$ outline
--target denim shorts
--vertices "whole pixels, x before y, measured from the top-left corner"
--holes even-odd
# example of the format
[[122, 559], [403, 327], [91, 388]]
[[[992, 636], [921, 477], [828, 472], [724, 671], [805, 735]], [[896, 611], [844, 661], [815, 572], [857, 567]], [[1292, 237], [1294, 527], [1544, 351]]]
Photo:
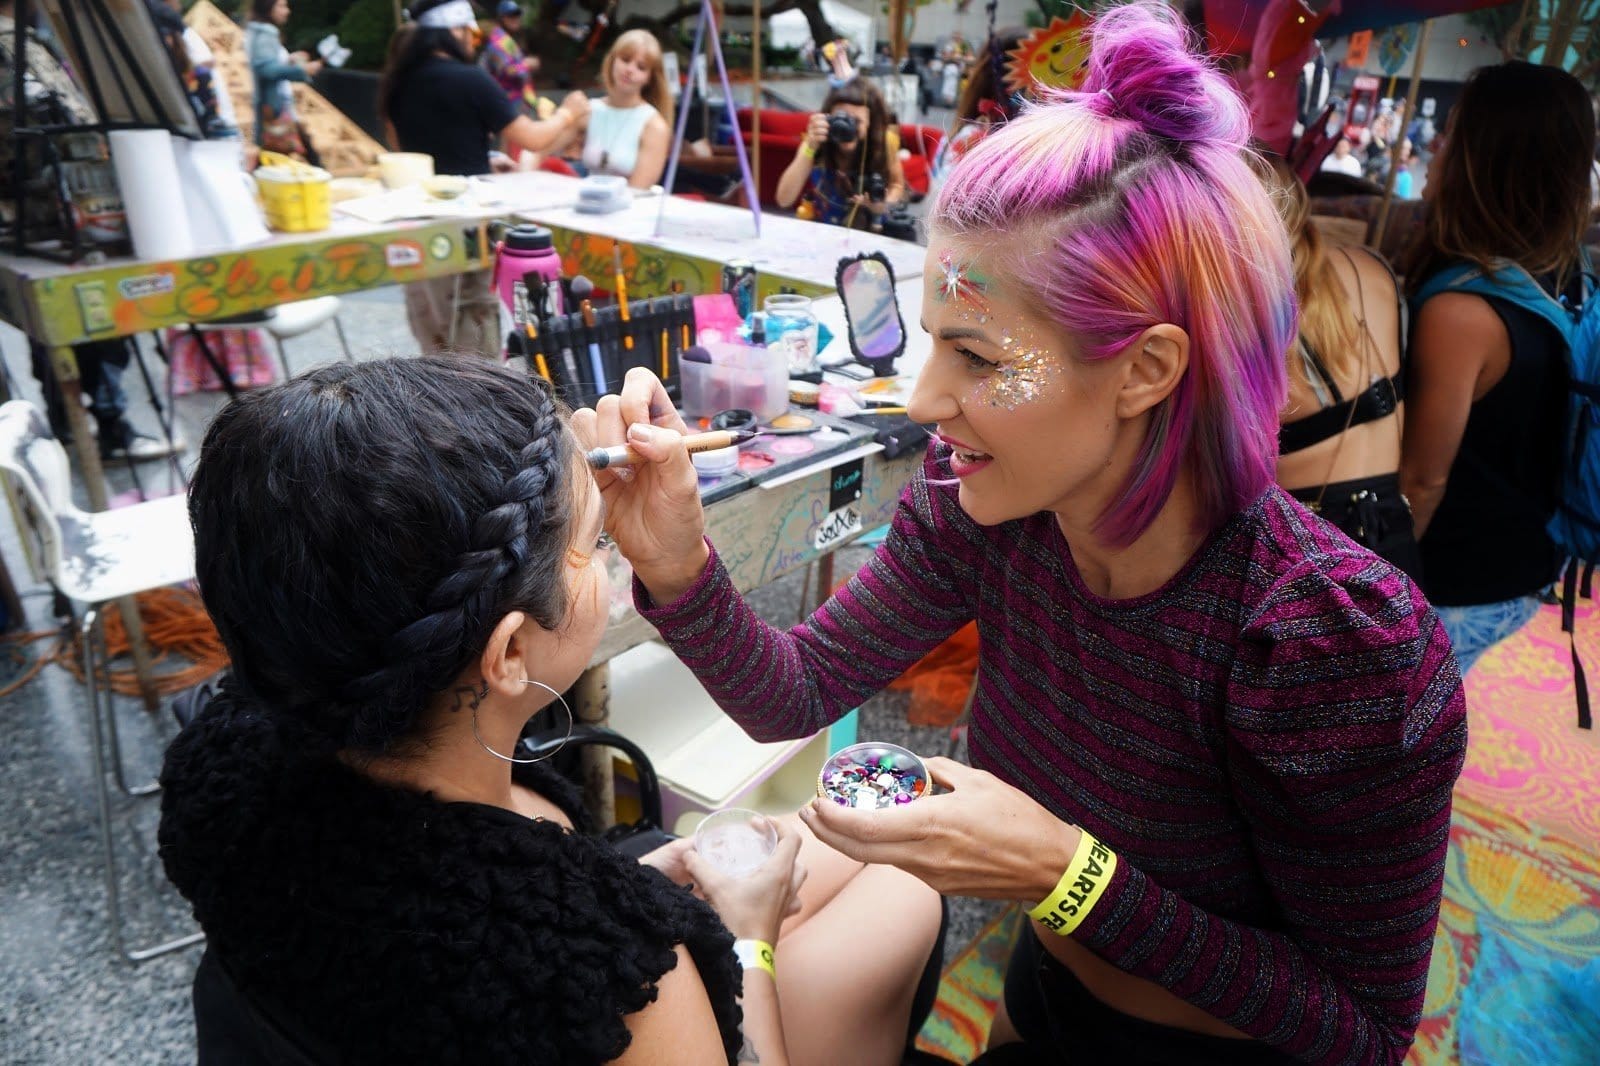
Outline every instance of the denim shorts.
[[1475, 662], [1490, 648], [1520, 630], [1534, 618], [1541, 604], [1540, 596], [1531, 595], [1500, 602], [1470, 606], [1434, 607], [1452, 642], [1460, 673], [1464, 678]]

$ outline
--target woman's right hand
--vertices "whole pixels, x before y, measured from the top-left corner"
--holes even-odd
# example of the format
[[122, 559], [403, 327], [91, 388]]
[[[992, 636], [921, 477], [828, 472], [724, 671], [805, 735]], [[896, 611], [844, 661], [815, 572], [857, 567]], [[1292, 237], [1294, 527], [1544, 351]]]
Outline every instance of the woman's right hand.
[[578, 91], [568, 92], [559, 109], [568, 112], [576, 123], [581, 123], [587, 120], [591, 110], [590, 100], [586, 94]]
[[814, 150], [818, 149], [827, 141], [829, 121], [827, 116], [820, 113], [814, 113], [809, 118], [804, 136], [804, 143]]
[[602, 397], [594, 409], [575, 412], [571, 424], [586, 449], [626, 444], [645, 460], [632, 466], [596, 471], [594, 475], [607, 505], [606, 529], [658, 604], [670, 603], [680, 597], [703, 573], [708, 555], [697, 475], [681, 439], [688, 431], [658, 378], [647, 369], [630, 369], [620, 394]]
[[754, 939], [776, 944], [783, 920], [799, 910], [799, 890], [806, 877], [805, 868], [796, 862], [800, 844], [800, 835], [773, 820], [779, 838], [776, 849], [761, 866], [740, 876], [724, 874], [691, 849], [683, 853], [683, 862], [687, 872], [693, 879], [697, 892], [707, 900], [730, 931], [739, 939]]

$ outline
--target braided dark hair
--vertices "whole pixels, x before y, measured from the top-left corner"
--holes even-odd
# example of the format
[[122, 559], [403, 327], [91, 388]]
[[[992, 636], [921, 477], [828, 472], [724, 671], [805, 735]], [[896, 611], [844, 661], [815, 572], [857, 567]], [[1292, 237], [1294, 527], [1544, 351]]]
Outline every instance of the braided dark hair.
[[338, 748], [380, 753], [415, 733], [419, 715], [432, 695], [448, 688], [482, 651], [492, 630], [507, 613], [521, 610], [546, 629], [559, 629], [567, 615], [564, 557], [570, 544], [577, 452], [554, 397], [541, 382], [477, 359], [428, 357], [330, 365], [232, 403], [218, 415], [206, 435], [189, 500], [201, 594], [231, 656], [241, 691], [307, 725]]

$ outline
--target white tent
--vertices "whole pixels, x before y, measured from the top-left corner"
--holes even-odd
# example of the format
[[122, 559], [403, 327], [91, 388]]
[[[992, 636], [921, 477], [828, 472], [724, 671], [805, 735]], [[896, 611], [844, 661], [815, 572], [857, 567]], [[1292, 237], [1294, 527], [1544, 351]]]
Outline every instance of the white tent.
[[[840, 36], [852, 42], [867, 62], [874, 55], [875, 41], [875, 29], [873, 17], [835, 0], [822, 0], [821, 9], [828, 22]], [[790, 10], [768, 18], [763, 18], [763, 30], [769, 46], [801, 48], [811, 39], [810, 29], [803, 14], [797, 10]]]

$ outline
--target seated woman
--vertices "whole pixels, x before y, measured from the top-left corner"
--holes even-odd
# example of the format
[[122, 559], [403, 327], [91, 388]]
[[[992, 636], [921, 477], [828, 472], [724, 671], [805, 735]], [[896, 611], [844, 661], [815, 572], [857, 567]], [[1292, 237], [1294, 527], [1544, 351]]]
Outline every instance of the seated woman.
[[693, 466], [650, 371], [633, 369], [620, 394], [575, 417], [647, 457], [625, 481], [601, 471], [608, 528], [635, 568], [635, 602], [723, 708], [757, 739], [802, 736], [846, 714], [966, 623], [977, 620], [981, 661], [968, 735], [973, 766], [931, 758], [929, 771], [950, 792], [880, 812], [815, 802], [801, 816], [820, 838], [862, 860], [893, 863], [946, 892], [1019, 902], [1034, 920], [1020, 925], [988, 1060], [1235, 1066], [1403, 1062], [1421, 1014], [1444, 876], [1452, 790], [1466, 750], [1465, 702], [1445, 631], [1412, 580], [1307, 513], [1272, 482], [1287, 353], [1297, 336], [1293, 276], [1285, 230], [1247, 157], [1248, 112], [1231, 85], [1198, 54], [1165, 3], [1115, 6], [1095, 20], [1084, 90], [1031, 109], [983, 139], [958, 163], [930, 212], [922, 310], [933, 344], [907, 404], [914, 419], [939, 431], [882, 544], [864, 568], [803, 624], [781, 631], [753, 614], [707, 541]]
[[[574, 437], [542, 382], [479, 360], [427, 357], [327, 366], [226, 407], [208, 431], [190, 496], [199, 585], [234, 665], [222, 692], [172, 744], [163, 772], [161, 851], [168, 875], [190, 901], [210, 944], [195, 991], [202, 1063], [240, 1061], [220, 1018], [205, 1009], [220, 969], [249, 1003], [337, 1061], [553, 1064], [731, 1062], [745, 1042], [761, 1062], [823, 1063], [899, 1063], [918, 982], [936, 939], [940, 908], [936, 893], [905, 873], [846, 861], [791, 822], [773, 859], [744, 879], [722, 877], [679, 842], [635, 862], [575, 828], [582, 812], [560, 776], [519, 758], [517, 741], [529, 719], [577, 679], [602, 639], [609, 601], [601, 498]], [[777, 945], [775, 984], [753, 944], [736, 956], [735, 938]], [[870, 935], [873, 947], [839, 966], [838, 946]]]
[[1281, 160], [1265, 167], [1266, 180], [1291, 242], [1296, 293], [1300, 308], [1299, 334], [1288, 358], [1289, 396], [1279, 431], [1278, 483], [1349, 536], [1420, 580], [1421, 564], [1409, 507], [1399, 487], [1402, 408], [1401, 352], [1405, 326], [1404, 307], [1394, 275], [1382, 258], [1363, 248], [1331, 248], [1310, 216], [1310, 203], [1303, 184]]
[[819, 112], [811, 116], [795, 157], [781, 175], [776, 190], [777, 204], [784, 208], [797, 207], [796, 216], [857, 229], [870, 228], [874, 220], [905, 199], [905, 183], [897, 153], [889, 151], [886, 134], [889, 126], [888, 110], [880, 91], [866, 79], [859, 77], [829, 91]]
[[667, 165], [671, 138], [670, 118], [672, 106], [664, 72], [661, 45], [650, 31], [636, 28], [620, 35], [604, 58], [601, 77], [607, 96], [592, 102], [581, 160], [589, 173], [625, 176], [632, 188], [647, 189], [660, 181]]

